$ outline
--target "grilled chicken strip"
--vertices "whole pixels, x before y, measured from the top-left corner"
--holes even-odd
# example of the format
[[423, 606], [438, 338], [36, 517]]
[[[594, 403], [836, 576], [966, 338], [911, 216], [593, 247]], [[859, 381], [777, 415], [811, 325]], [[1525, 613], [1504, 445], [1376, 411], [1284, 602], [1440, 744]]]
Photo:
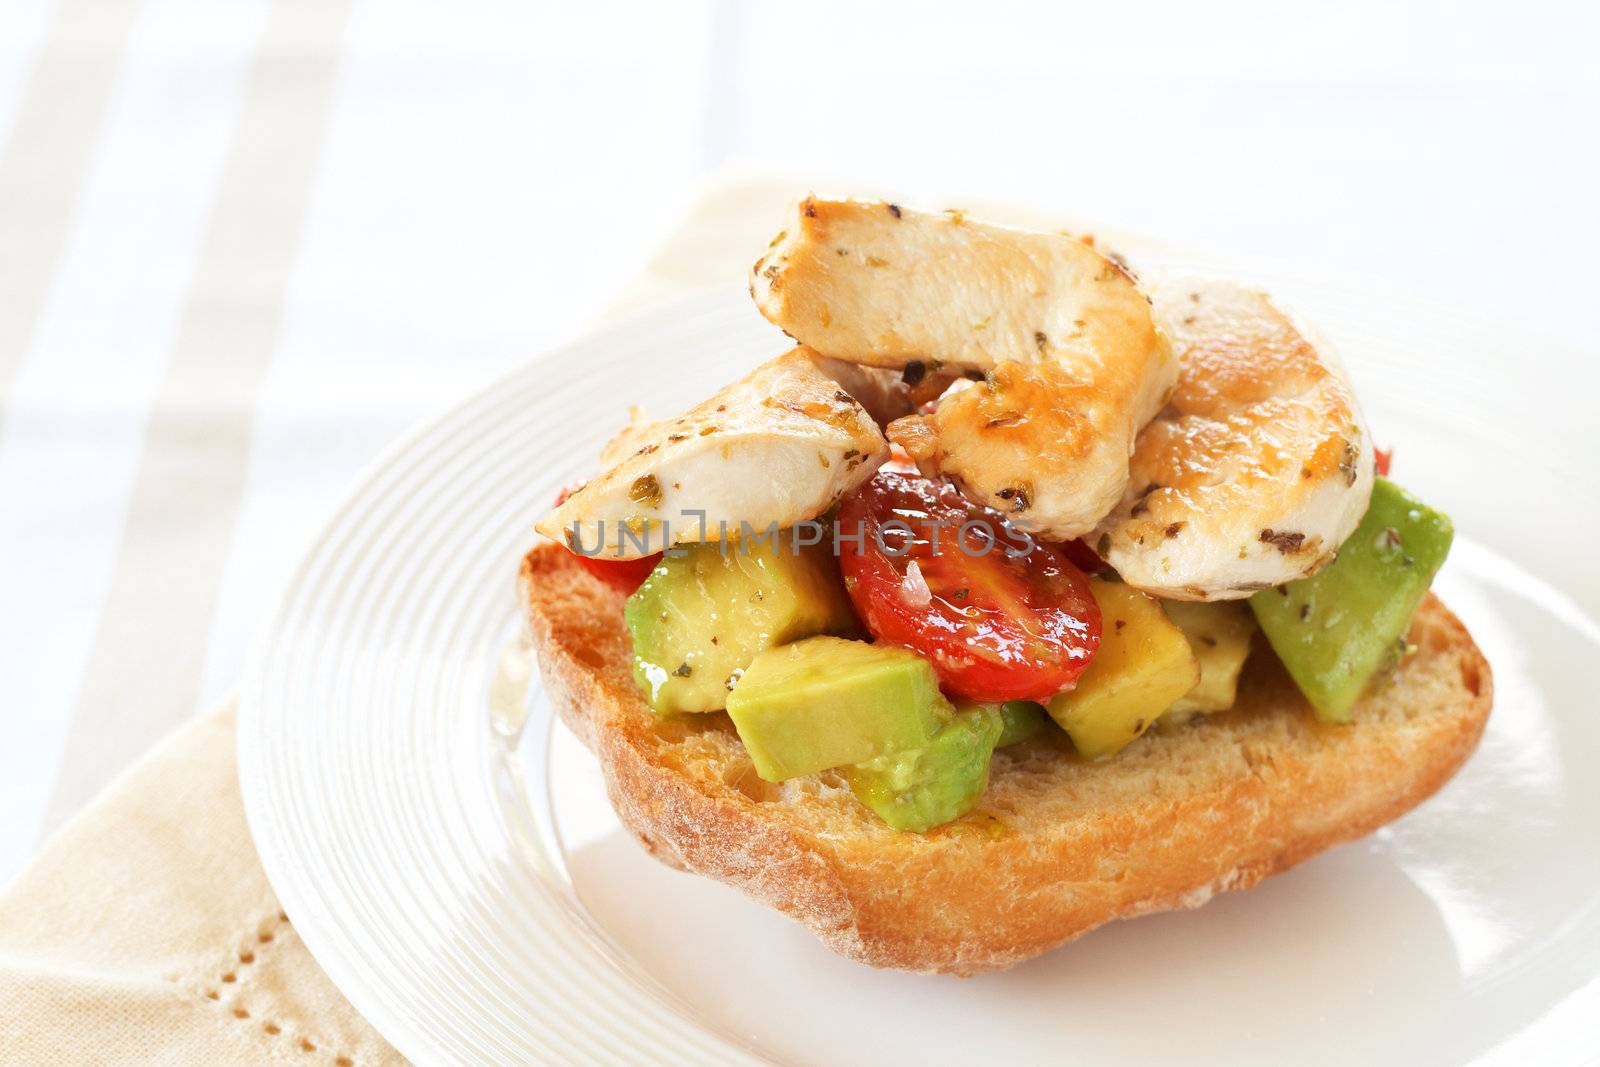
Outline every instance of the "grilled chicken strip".
[[905, 367], [911, 377], [957, 368], [984, 374], [983, 384], [958, 383], [930, 416], [911, 416], [893, 424], [888, 431], [928, 475], [949, 475], [971, 499], [1005, 511], [1020, 528], [1062, 540], [1090, 532], [1124, 494], [1135, 433], [1161, 406], [1176, 377], [1176, 363], [1143, 295], [1123, 268], [1074, 237], [978, 225], [955, 213], [934, 216], [882, 203], [810, 199], [800, 202], [794, 219], [754, 268], [750, 289], [762, 314], [801, 342], [829, 356], [867, 365]]
[[1102, 526], [1096, 547], [1129, 584], [1160, 596], [1190, 600], [1238, 599], [1258, 590], [1314, 573], [1329, 561], [1366, 511], [1374, 478], [1373, 448], [1350, 385], [1332, 351], [1315, 346], [1265, 295], [1225, 280], [1175, 277], [1150, 285], [1156, 312], [1172, 339], [1181, 366], [1177, 388], [1165, 410], [1140, 434], [1132, 461], [1129, 494]]
[[762, 315], [816, 352], [856, 363], [899, 368], [918, 360], [934, 370], [942, 365], [981, 370], [1006, 362], [1071, 364], [1079, 354], [1144, 353], [1157, 344], [1148, 304], [1124, 269], [1081, 241], [1063, 234], [1022, 231], [972, 223], [957, 211], [931, 215], [885, 203], [807, 198], [799, 203], [794, 218], [754, 267], [749, 288]]
[[949, 477], [967, 497], [1003, 512], [1016, 527], [1053, 540], [1068, 540], [1090, 532], [1123, 496], [1129, 479], [1129, 451], [1139, 429], [1162, 405], [1170, 379], [1147, 374], [1117, 374], [1113, 366], [1102, 365], [1087, 369], [1081, 360], [1074, 371], [1047, 365], [1001, 364], [981, 383], [961, 382], [945, 395], [931, 414], [907, 416], [891, 424], [887, 435], [913, 459], [925, 475]]
[[774, 524], [781, 528], [822, 514], [843, 495], [869, 478], [889, 454], [888, 444], [869, 412], [822, 369], [827, 361], [800, 347], [764, 364], [680, 417], [653, 422], [635, 421], [602, 451], [603, 473], [577, 490], [536, 525], [539, 532], [586, 554], [616, 559], [639, 558], [673, 544], [738, 536], [743, 522], [759, 532]]

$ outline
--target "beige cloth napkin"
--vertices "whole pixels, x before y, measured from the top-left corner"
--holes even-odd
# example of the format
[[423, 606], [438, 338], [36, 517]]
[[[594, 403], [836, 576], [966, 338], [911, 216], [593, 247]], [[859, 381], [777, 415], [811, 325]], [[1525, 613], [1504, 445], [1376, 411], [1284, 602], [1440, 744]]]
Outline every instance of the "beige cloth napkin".
[[[189, 722], [118, 778], [49, 840], [21, 876], [0, 894], [0, 1064], [288, 1064], [351, 1067], [405, 1062], [347, 1003], [319, 968], [277, 902], [256, 856], [243, 813], [235, 762], [235, 708], [232, 704]], [[682, 224], [617, 306], [628, 314], [703, 287], [734, 283], [780, 221], [785, 202], [803, 189], [792, 183], [744, 177], [711, 186], [690, 209]]]
[[404, 1062], [331, 985], [282, 913], [255, 854], [244, 816], [235, 764], [234, 706], [189, 722], [128, 770], [52, 837], [17, 881], [0, 898], [0, 1063], [11, 1064], [231, 1064], [280, 1063], [350, 1067]]

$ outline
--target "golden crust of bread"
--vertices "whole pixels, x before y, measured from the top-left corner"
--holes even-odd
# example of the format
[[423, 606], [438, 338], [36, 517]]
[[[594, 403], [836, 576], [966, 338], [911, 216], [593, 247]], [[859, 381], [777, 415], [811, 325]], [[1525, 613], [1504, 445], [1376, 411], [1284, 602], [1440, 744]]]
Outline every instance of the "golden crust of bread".
[[561, 547], [546, 544], [529, 553], [520, 569], [528, 621], [545, 685], [561, 717], [600, 759], [611, 801], [623, 823], [659, 860], [728, 882], [807, 925], [830, 949], [873, 966], [966, 975], [1013, 966], [1114, 919], [1203, 904], [1216, 892], [1247, 887], [1337, 844], [1361, 837], [1413, 808], [1447, 781], [1476, 747], [1493, 699], [1489, 666], [1460, 622], [1431, 594], [1416, 614], [1410, 638], [1417, 648], [1389, 682], [1366, 695], [1345, 727], [1318, 723], [1264, 644], [1251, 655], [1235, 709], [1151, 733], [1110, 760], [1091, 764], [1075, 756], [1060, 732], [995, 753], [989, 789], [974, 812], [924, 835], [893, 831], [858, 803], [838, 776], [826, 773], [775, 785], [759, 779], [724, 713], [660, 718], [644, 702], [631, 680], [629, 636], [622, 620], [623, 595], [583, 570]]

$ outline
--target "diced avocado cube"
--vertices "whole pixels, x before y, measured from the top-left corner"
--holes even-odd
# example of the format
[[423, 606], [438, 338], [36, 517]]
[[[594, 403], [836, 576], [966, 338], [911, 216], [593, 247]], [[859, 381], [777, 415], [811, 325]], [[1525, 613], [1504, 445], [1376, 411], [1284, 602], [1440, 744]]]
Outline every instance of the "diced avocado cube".
[[1089, 759], [1111, 756], [1139, 736], [1178, 699], [1194, 687], [1200, 676], [1199, 665], [1182, 631], [1169, 619], [1157, 600], [1120, 582], [1090, 578], [1090, 586], [1103, 618], [1099, 650], [1072, 690], [1056, 696], [1047, 704], [1048, 713], [1068, 734], [1079, 753]]
[[994, 747], [1002, 748], [1028, 740], [1040, 733], [1050, 721], [1043, 705], [1032, 701], [1016, 700], [999, 703], [990, 703], [959, 700], [953, 705], [957, 714], [977, 709], [991, 710], [999, 714], [1002, 724], [1001, 736]]
[[1002, 720], [1002, 730], [995, 748], [1002, 748], [1031, 739], [1045, 729], [1049, 720], [1043, 705], [1032, 701], [1014, 700], [998, 705]]
[[1414, 612], [1448, 553], [1454, 531], [1449, 518], [1425, 505], [1382, 476], [1376, 480], [1368, 510], [1355, 531], [1340, 547], [1336, 560], [1313, 576], [1253, 594], [1248, 601], [1264, 633], [1288, 672], [1322, 720], [1349, 722], [1350, 710], [1379, 669], [1395, 661]]
[[774, 538], [681, 546], [681, 555], [667, 555], [628, 600], [624, 616], [633, 638], [634, 678], [657, 712], [705, 712], [721, 710], [738, 675], [761, 651], [812, 635], [855, 633], [855, 618], [834, 559], [825, 546], [798, 546], [788, 531]]
[[842, 771], [857, 798], [896, 830], [922, 832], [962, 816], [974, 806], [987, 787], [990, 759], [1003, 730], [1002, 713], [995, 704], [976, 704], [956, 713], [924, 746], [881, 756]]
[[1169, 617], [1183, 632], [1199, 664], [1200, 679], [1193, 689], [1177, 700], [1162, 717], [1164, 723], [1183, 721], [1195, 714], [1226, 710], [1234, 704], [1240, 674], [1251, 649], [1252, 637], [1257, 628], [1254, 617], [1248, 607], [1239, 601], [1203, 602], [1164, 601], [1163, 605]]
[[830, 768], [862, 763], [876, 757], [926, 745], [954, 712], [939, 690], [935, 673], [928, 661], [905, 649], [831, 637], [813, 637], [758, 654], [727, 699], [727, 710], [761, 778], [776, 782]]

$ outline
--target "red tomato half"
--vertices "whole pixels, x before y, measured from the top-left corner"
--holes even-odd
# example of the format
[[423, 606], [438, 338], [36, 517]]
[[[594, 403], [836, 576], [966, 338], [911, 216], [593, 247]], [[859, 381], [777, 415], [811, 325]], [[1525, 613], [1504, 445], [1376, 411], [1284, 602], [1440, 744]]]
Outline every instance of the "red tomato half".
[[1389, 474], [1392, 458], [1392, 450], [1387, 450], [1375, 448], [1375, 465], [1377, 474], [1386, 478]]
[[656, 553], [649, 556], [630, 560], [614, 560], [576, 555], [580, 564], [593, 575], [623, 592], [630, 593], [637, 589], [662, 559], [662, 553]]
[[839, 515], [841, 569], [858, 614], [876, 639], [911, 649], [932, 662], [946, 690], [977, 701], [1045, 700], [1071, 686], [1090, 662], [1100, 642], [1101, 618], [1085, 575], [1054, 548], [1005, 527], [1000, 513], [969, 502], [952, 487], [903, 472], [882, 471], [843, 502]]
[[[573, 553], [581, 566], [595, 577], [624, 592], [632, 594], [663, 558], [661, 552], [637, 559], [629, 560], [613, 560]], [[564, 488], [559, 492], [554, 505], [559, 507], [570, 495], [573, 490]]]

